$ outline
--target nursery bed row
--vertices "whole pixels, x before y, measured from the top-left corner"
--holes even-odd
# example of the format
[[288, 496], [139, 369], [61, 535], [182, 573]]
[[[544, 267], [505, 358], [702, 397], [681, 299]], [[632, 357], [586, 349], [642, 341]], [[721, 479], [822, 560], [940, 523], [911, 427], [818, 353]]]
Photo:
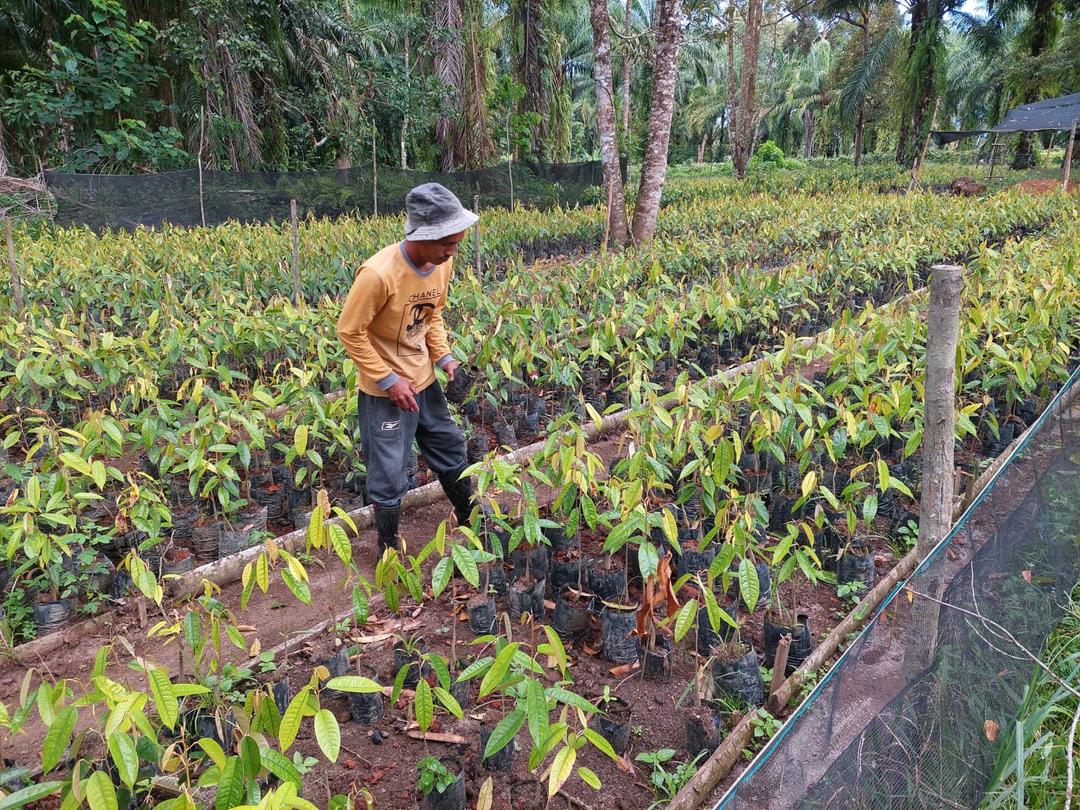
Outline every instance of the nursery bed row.
[[[192, 501], [186, 500], [171, 508], [173, 525], [172, 532], [175, 548], [173, 555], [166, 563], [166, 570], [176, 572], [187, 570], [199, 557], [214, 556], [221, 550], [236, 549], [250, 543], [250, 531], [230, 531], [227, 537], [222, 537], [220, 525], [212, 521], [205, 530], [197, 524], [198, 516], [192, 509]], [[310, 508], [311, 501], [310, 488], [296, 487], [282, 466], [278, 468], [279, 476], [270, 476], [268, 470], [262, 483], [257, 472], [261, 464], [257, 461], [251, 465], [247, 478], [247, 486], [252, 487], [247, 495], [264, 507], [253, 519], [263, 521], [260, 525], [245, 521], [250, 529], [264, 527], [268, 515], [273, 522], [270, 526], [280, 531], [281, 525], [280, 521], [287, 495], [293, 514], [299, 516], [299, 522], [306, 525], [306, 515]], [[743, 353], [738, 350], [722, 355], [719, 345], [722, 336], [709, 336], [707, 332], [705, 337], [711, 347], [707, 343], [701, 350], [689, 351], [684, 343], [682, 362], [697, 361], [696, 366], [711, 373], [717, 366], [735, 361]], [[347, 499], [343, 504], [347, 506], [355, 494], [362, 490], [362, 479], [347, 477], [348, 469], [342, 471], [338, 479], [326, 477], [324, 468], [323, 484], [330, 484], [332, 494], [336, 497], [343, 496]], [[331, 426], [339, 434], [343, 433], [341, 423], [351, 421], [351, 398], [338, 404], [337, 408], [330, 406], [324, 414], [319, 414], [323, 425]], [[670, 359], [656, 363], [661, 373], [653, 375], [653, 384], [662, 387], [669, 387], [674, 381], [678, 359], [668, 354], [666, 345], [658, 346], [662, 361], [665, 354]], [[612, 384], [618, 370], [617, 359], [605, 374], [610, 382], [605, 386], [592, 388], [593, 396], [602, 395], [606, 398], [592, 403], [598, 412], [612, 402], [612, 394], [618, 397], [619, 393]], [[744, 332], [733, 336], [735, 346], [746, 345], [752, 353], [759, 346], [768, 346], [769, 342], [776, 339], [764, 332]], [[467, 405], [466, 414], [472, 416], [479, 430], [474, 432], [474, 438], [487, 439], [489, 429], [493, 428], [498, 439], [500, 423], [485, 422], [483, 409], [470, 413]], [[892, 294], [880, 278], [875, 279], [865, 277], [854, 282], [856, 290], [860, 289], [860, 284], [872, 285], [871, 300], [883, 300]], [[748, 285], [747, 289], [728, 303], [728, 311], [737, 312], [743, 305], [750, 306], [757, 295], [754, 287]], [[825, 305], [822, 309], [826, 312], [852, 302], [851, 298], [846, 299], [840, 298], [846, 292], [835, 283], [830, 286], [826, 280], [821, 284], [828, 288], [831, 300], [839, 300], [839, 304]], [[793, 319], [765, 303], [762, 317], [778, 319], [772, 329], [790, 326]], [[138, 536], [129, 532], [117, 542], [114, 538], [110, 542], [120, 555], [126, 546], [138, 541]], [[700, 294], [691, 291], [690, 299], [695, 300], [700, 296], [706, 307], [710, 306], [707, 288], [703, 286]], [[150, 517], [166, 518], [163, 509], [164, 503], [141, 505], [145, 508], [160, 507]], [[289, 449], [280, 460], [290, 463], [289, 455], [302, 458], [302, 454], [296, 452], [296, 439], [293, 448]], [[101, 520], [102, 510], [87, 509], [82, 512], [93, 520]], [[93, 582], [96, 592], [100, 593], [103, 589], [97, 584], [101, 581], [92, 572], [83, 579]], [[898, 284], [904, 289], [912, 283], [911, 278], [902, 276]], [[581, 399], [567, 399], [568, 404], [581, 408]], [[633, 345], [627, 345], [630, 352], [629, 362], [634, 363], [635, 357]], [[788, 283], [797, 284], [800, 276], [794, 273]], [[319, 453], [325, 456], [332, 456], [323, 446], [319, 446]], [[473, 453], [480, 454], [484, 448], [477, 449], [471, 442]], [[90, 569], [93, 560], [84, 560], [84, 565]], [[707, 360], [702, 357], [710, 349], [711, 355]], [[151, 466], [149, 470], [157, 477], [158, 471]], [[504, 418], [501, 426], [505, 429], [508, 424]], [[204, 426], [208, 424], [205, 418], [199, 421]], [[226, 439], [226, 433], [222, 433], [219, 441]], [[691, 344], [693, 337], [685, 339], [687, 344]], [[318, 435], [317, 429], [310, 432], [312, 436]], [[512, 438], [501, 443], [513, 444]], [[814, 319], [810, 324], [819, 324], [820, 320]], [[175, 446], [169, 445], [167, 449], [175, 451]], [[523, 394], [518, 394], [519, 398], [524, 399]], [[256, 483], [261, 489], [253, 488]], [[173, 494], [184, 490], [176, 489]], [[141, 432], [145, 435], [145, 425]], [[45, 627], [49, 626], [47, 617]], [[289, 473], [296, 473], [294, 468]], [[123, 449], [117, 455], [123, 454]]]
[[[683, 479], [699, 488], [700, 510], [711, 519], [720, 548], [735, 548], [732, 560], [739, 559], [739, 574], [747, 568], [740, 561], [759, 559], [772, 559], [776, 572], [774, 592], [779, 594], [781, 603], [792, 596], [794, 581], [783, 576], [788, 559], [796, 559], [787, 576], [803, 570], [797, 553], [809, 554], [801, 540], [780, 554], [781, 564], [776, 561], [777, 549], [782, 543], [788, 526], [804, 523], [807, 515], [791, 515], [787, 521], [758, 540], [754, 531], [739, 532], [740, 521], [748, 514], [751, 524], [761, 525], [761, 518], [755, 503], [768, 501], [768, 519], [776, 508], [783, 506], [781, 499], [788, 484], [781, 481], [787, 474], [786, 470], [765, 470], [778, 478], [778, 486], [764, 490], [749, 486], [750, 481], [764, 465], [734, 465], [737, 456], [726, 456], [725, 439], [738, 424], [743, 446], [752, 454], [769, 452], [767, 441], [791, 441], [813, 425], [816, 431], [810, 445], [819, 448], [824, 437], [829, 437], [826, 447], [835, 444], [832, 431], [847, 422], [845, 413], [851, 412], [855, 419], [855, 407], [878, 408], [889, 399], [890, 386], [907, 380], [916, 372], [918, 362], [919, 318], [915, 311], [906, 311], [889, 318], [865, 317], [861, 322], [840, 325], [827, 346], [822, 345], [812, 354], [802, 356], [788, 351], [785, 360], [811, 367], [823, 356], [817, 352], [831, 351], [836, 357], [825, 372], [834, 379], [819, 383], [823, 388], [791, 378], [776, 378], [774, 368], [765, 368], [747, 378], [749, 382], [722, 385], [717, 393], [702, 399], [687, 394], [686, 404], [672, 411], [667, 420], [650, 409], [644, 409], [630, 429], [634, 450], [627, 447], [615, 454], [619, 459], [610, 478], [600, 480], [591, 469], [588, 451], [574, 450], [575, 442], [571, 439], [510, 478], [525, 496], [515, 502], [521, 511], [514, 511], [514, 526], [509, 537], [533, 543], [532, 532], [529, 515], [539, 516], [539, 505], [523, 486], [524, 481], [560, 480], [585, 482], [578, 497], [567, 500], [565, 491], [558, 494], [555, 508], [543, 512], [565, 528], [572, 519], [573, 507], [589, 514], [584, 498], [593, 499], [597, 514], [596, 526], [583, 541], [590, 552], [618, 556], [619, 548], [609, 548], [613, 537], [632, 543], [640, 548], [622, 569], [630, 585], [633, 581], [632, 565], [636, 562], [647, 577], [654, 557], [641, 552], [654, 528], [649, 516], [661, 517], [668, 509], [663, 505], [673, 494], [665, 487], [669, 470], [691, 470]], [[1075, 238], [1056, 232], [1026, 245], [1006, 244], [1003, 248], [1008, 261], [1025, 262], [1034, 255], [1043, 261], [1021, 276], [1006, 280], [1002, 287], [998, 272], [1006, 260], [988, 252], [973, 263], [979, 272], [968, 313], [981, 312], [994, 315], [976, 326], [965, 326], [965, 350], [969, 359], [979, 358], [972, 368], [977, 370], [968, 383], [988, 391], [995, 391], [993, 374], [1005, 377], [1006, 366], [995, 367], [995, 352], [985, 349], [985, 334], [1001, 339], [997, 345], [1008, 355], [1021, 352], [1024, 345], [1039, 347], [1065, 345], [1063, 359], [1060, 347], [1049, 351], [1050, 361], [1045, 368], [1033, 370], [1036, 379], [1060, 377], [1056, 367], [1074, 355], [1076, 343], [1076, 281], [1058, 268], [1056, 276], [1048, 270], [1060, 257], [1046, 246], [1062, 239], [1075, 245]], [[869, 451], [872, 458], [887, 458], [887, 469], [898, 465], [895, 451], [879, 443], [883, 438], [869, 413], [860, 411], [843, 457], [853, 455], [858, 463], [865, 455], [870, 442], [867, 438], [877, 434], [876, 445]], [[614, 806], [639, 806], [641, 797], [613, 765], [608, 765], [590, 748], [582, 750], [583, 761], [593, 767], [605, 782]], [[574, 679], [582, 692], [599, 691], [599, 686], [611, 677], [605, 674], [609, 664], [602, 664], [584, 649], [590, 644], [587, 638], [572, 649]], [[363, 758], [379, 765], [387, 764], [386, 756], [363, 730], [347, 727], [346, 743]], [[679, 739], [677, 727], [651, 728], [661, 723], [646, 723], [634, 741], [638, 750]], [[635, 679], [619, 689], [641, 688], [645, 707], [670, 705], [672, 687], [659, 684], [652, 686]], [[436, 640], [438, 648], [444, 649], [446, 634], [437, 630], [447, 626], [429, 601], [419, 620], [436, 622], [436, 629], [429, 628], [428, 649]], [[694, 666], [677, 651], [669, 660], [674, 676], [682, 678], [694, 672]], [[401, 780], [395, 776], [389, 779], [396, 787], [375, 778], [373, 789], [393, 791], [385, 794], [387, 801], [400, 802]], [[799, 404], [804, 404], [813, 419], [819, 413], [828, 417], [824, 426], [816, 421], [797, 424], [788, 432], [782, 428], [788, 416], [795, 420], [803, 419]], [[391, 650], [385, 648], [382, 652], [366, 651], [364, 660], [379, 669], [392, 658]], [[695, 531], [693, 525], [683, 525], [690, 501], [683, 500], [672, 513], [678, 515], [680, 531]], [[846, 495], [847, 485], [838, 497], [857, 503], [867, 503], [866, 488], [857, 489]], [[316, 752], [316, 741], [302, 734], [300, 744], [305, 753]], [[824, 457], [811, 462], [822, 481], [827, 480]], [[1032, 294], [1034, 278], [1047, 279], [1049, 289]], [[328, 776], [336, 787], [348, 780], [348, 773], [334, 772]], [[506, 486], [488, 477], [486, 481], [488, 493], [495, 494]], [[902, 420], [918, 416], [909, 410], [896, 418], [890, 429], [903, 427]], [[732, 601], [729, 592], [723, 604], [738, 618], [738, 599]], [[606, 535], [603, 550], [590, 545], [596, 531]], [[874, 396], [853, 389], [857, 383], [865, 386], [869, 381], [875, 384]], [[740, 576], [740, 587], [745, 602], [751, 575]], [[696, 596], [683, 595], [684, 599], [703, 599], [712, 586], [711, 580]], [[868, 356], [874, 362], [853, 372], [849, 367], [858, 359], [865, 362]], [[489, 565], [475, 548], [468, 552], [479, 566]], [[744, 405], [751, 421], [743, 427], [737, 409]], [[686, 538], [686, 551], [692, 550], [694, 536], [699, 536], [704, 526], [698, 525], [695, 535]], [[823, 492], [814, 491], [814, 502], [820, 505], [829, 503]], [[448, 716], [443, 716], [442, 729], [458, 729]], [[680, 463], [676, 450], [680, 445], [691, 454]], [[470, 777], [471, 792], [477, 789], [484, 774], [480, 772], [475, 780]], [[858, 480], [855, 467], [845, 463], [845, 474]], [[813, 457], [806, 447], [800, 447], [799, 461]], [[805, 508], [805, 504], [787, 504], [788, 513]], [[1017, 387], [1012, 393], [1007, 389], [1000, 392], [1006, 405]], [[514, 768], [518, 776], [524, 768], [520, 755]], [[879, 487], [882, 480], [876, 463], [873, 474]], [[663, 467], [662, 471], [650, 466], [646, 459], [653, 459]], [[677, 724], [683, 717], [673, 712], [665, 712]], [[728, 459], [727, 465], [715, 461], [717, 452]], [[463, 720], [462, 732], [478, 728]], [[591, 472], [588, 476], [577, 477], [572, 474], [574, 470]], [[719, 486], [721, 493], [720, 501], [709, 489]], [[757, 600], [750, 596], [749, 601], [758, 616]], [[380, 725], [381, 729], [394, 728], [388, 719]], [[660, 613], [656, 617], [661, 624], [671, 622]], [[400, 750], [390, 755], [401, 765]], [[822, 397], [836, 404], [822, 408]], [[757, 426], [768, 426], [768, 435], [762, 435]], [[623, 507], [612, 512], [611, 505], [622, 502]], [[741, 623], [749, 627], [750, 610]], [[448, 605], [445, 591], [438, 604]], [[631, 494], [636, 489], [639, 499], [634, 503]], [[511, 694], [500, 699], [512, 701], [507, 708], [513, 705]], [[475, 763], [479, 757], [470, 754], [469, 760]], [[482, 486], [488, 472], [481, 471]], [[883, 494], [893, 489], [887, 486], [879, 491]], [[385, 576], [381, 590], [388, 591]], [[720, 470], [720, 484], [713, 470]], [[829, 622], [815, 620], [815, 627]], [[661, 700], [660, 705], [647, 702], [654, 699]], [[865, 519], [866, 506], [859, 507]], [[747, 628], [746, 639], [754, 639]], [[568, 470], [562, 465], [568, 462], [572, 468]], [[527, 646], [535, 651], [535, 641]], [[1046, 312], [1053, 313], [1045, 323]], [[704, 431], [713, 430], [711, 438]], [[450, 628], [458, 625], [451, 619]], [[691, 467], [695, 458], [699, 465]], [[606, 466], [610, 459], [602, 459]]]

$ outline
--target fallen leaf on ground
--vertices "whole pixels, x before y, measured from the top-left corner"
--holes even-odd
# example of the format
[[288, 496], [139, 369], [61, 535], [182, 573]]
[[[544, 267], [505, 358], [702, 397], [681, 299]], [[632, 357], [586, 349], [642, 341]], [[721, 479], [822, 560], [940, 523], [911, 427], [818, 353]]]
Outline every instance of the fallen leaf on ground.
[[1032, 581], [1032, 572], [1033, 571], [1029, 570], [1022, 571], [1022, 576], [1025, 581], [1030, 584]]
[[624, 676], [639, 668], [639, 662], [634, 662], [616, 666], [610, 669], [609, 672], [613, 677], [619, 677]]
[[988, 719], [984, 721], [983, 726], [985, 734], [989, 742], [995, 742], [997, 738], [999, 729], [999, 725], [996, 721]]
[[414, 739], [451, 744], [458, 744], [463, 745], [467, 744], [467, 739], [460, 735], [448, 733], [441, 733], [429, 732], [426, 734], [421, 733], [418, 729], [407, 729], [406, 735]]

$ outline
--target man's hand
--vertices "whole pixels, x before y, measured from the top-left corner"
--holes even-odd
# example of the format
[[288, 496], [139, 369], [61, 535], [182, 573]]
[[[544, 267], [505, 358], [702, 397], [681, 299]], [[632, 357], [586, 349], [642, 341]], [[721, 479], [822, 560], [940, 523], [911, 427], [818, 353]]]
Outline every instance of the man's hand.
[[408, 380], [401, 378], [390, 387], [387, 392], [390, 399], [400, 410], [411, 412], [419, 412], [420, 410], [415, 398], [415, 394], [418, 393], [413, 384]]
[[444, 364], [443, 369], [448, 376], [448, 380], [452, 382], [455, 378], [456, 371], [461, 364], [457, 361], [452, 359]]

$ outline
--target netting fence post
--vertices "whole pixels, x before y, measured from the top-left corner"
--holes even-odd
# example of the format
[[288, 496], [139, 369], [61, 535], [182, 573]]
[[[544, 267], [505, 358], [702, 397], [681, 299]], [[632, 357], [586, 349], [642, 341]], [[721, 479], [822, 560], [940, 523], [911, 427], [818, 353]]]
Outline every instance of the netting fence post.
[[[917, 556], [922, 561], [951, 528], [953, 518], [955, 469], [955, 373], [960, 301], [964, 283], [962, 266], [939, 264], [931, 268], [924, 393], [924, 430], [922, 452], [922, 481]], [[905, 665], [919, 670], [932, 660], [940, 606], [926, 598], [913, 605], [912, 616], [914, 630], [910, 635], [912, 642], [905, 653]], [[932, 596], [938, 599], [941, 583], [935, 580], [926, 584]]]
[[1074, 120], [1071, 130], [1067, 148], [1065, 155], [1063, 171], [1063, 182], [1062, 187], [1063, 191], [1067, 192], [1070, 179], [1072, 161], [1076, 137], [1077, 125], [1078, 122]]
[[6, 235], [7, 257], [10, 270], [13, 303], [16, 316], [21, 317], [24, 306], [23, 291], [15, 253], [12, 218], [8, 216], [4, 217]]
[[299, 269], [298, 216], [296, 199], [290, 199], [291, 240], [292, 252], [291, 261], [291, 271], [294, 293], [294, 302], [297, 307], [302, 307], [304, 302]]

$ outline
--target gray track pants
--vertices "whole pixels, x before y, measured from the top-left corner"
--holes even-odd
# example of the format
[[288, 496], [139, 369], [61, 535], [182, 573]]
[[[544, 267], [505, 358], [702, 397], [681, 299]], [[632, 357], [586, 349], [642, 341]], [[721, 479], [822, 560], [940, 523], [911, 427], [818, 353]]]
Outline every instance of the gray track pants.
[[466, 448], [463, 435], [451, 416], [440, 384], [437, 380], [414, 397], [420, 409], [418, 413], [402, 411], [388, 398], [359, 393], [358, 407], [363, 455], [367, 471], [367, 488], [369, 499], [376, 504], [390, 508], [397, 507], [408, 489], [406, 466], [409, 451], [415, 439], [429, 467], [438, 475], [457, 473], [466, 466]]

